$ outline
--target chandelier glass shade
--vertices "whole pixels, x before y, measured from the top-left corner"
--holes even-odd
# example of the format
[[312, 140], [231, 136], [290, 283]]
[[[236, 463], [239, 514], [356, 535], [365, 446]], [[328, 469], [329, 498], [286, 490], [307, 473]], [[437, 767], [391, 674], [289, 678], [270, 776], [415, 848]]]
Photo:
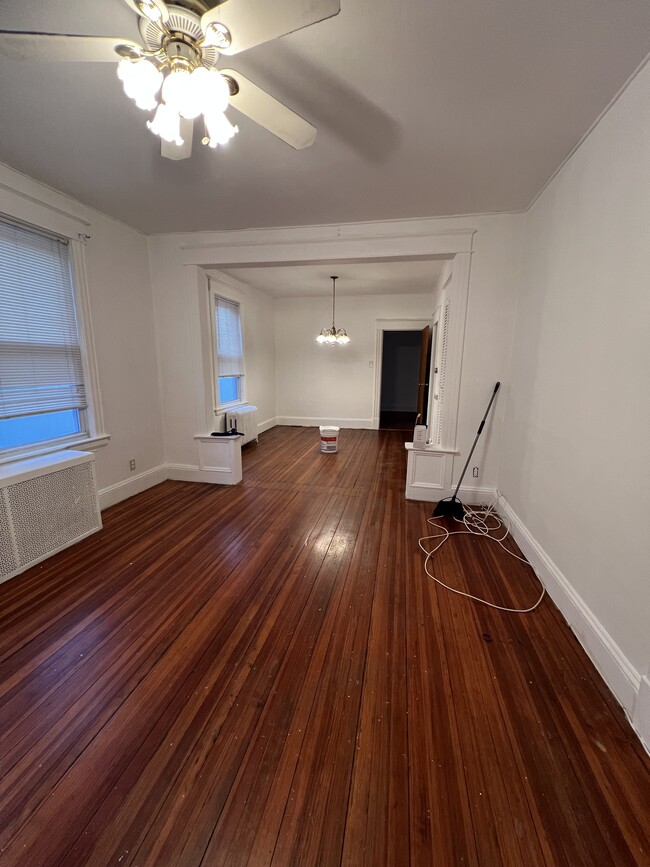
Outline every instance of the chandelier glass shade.
[[186, 62], [172, 62], [170, 69], [162, 69], [151, 59], [144, 57], [134, 59], [124, 58], [119, 62], [117, 72], [126, 93], [144, 111], [156, 110], [153, 119], [147, 122], [148, 129], [165, 140], [181, 146], [184, 142], [180, 132], [181, 118], [192, 120], [203, 114], [206, 128], [206, 135], [203, 141], [211, 147], [227, 143], [238, 131], [238, 127], [232, 125], [224, 114], [228, 106], [230, 93], [227, 81], [216, 69], [198, 65], [193, 68]]
[[320, 344], [335, 345], [345, 345], [351, 342], [346, 330], [341, 328], [337, 329], [335, 323], [335, 293], [337, 276], [331, 276], [333, 282], [332, 289], [332, 324], [330, 328], [323, 328], [315, 340]]

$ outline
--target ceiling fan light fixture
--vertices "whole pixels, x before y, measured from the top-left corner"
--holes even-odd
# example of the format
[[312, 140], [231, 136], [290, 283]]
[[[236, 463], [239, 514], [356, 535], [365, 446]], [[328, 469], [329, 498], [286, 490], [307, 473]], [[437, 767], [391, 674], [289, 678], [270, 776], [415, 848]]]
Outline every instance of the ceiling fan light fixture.
[[202, 143], [209, 145], [212, 148], [226, 144], [239, 130], [237, 126], [232, 125], [223, 112], [211, 111], [204, 116], [207, 134]]
[[153, 121], [147, 121], [147, 126], [151, 132], [159, 136], [166, 141], [180, 146], [185, 143], [180, 133], [180, 115], [165, 103], [161, 103], [158, 107], [154, 116]]
[[124, 58], [118, 62], [117, 73], [127, 96], [135, 101], [136, 105], [143, 110], [153, 110], [158, 104], [156, 96], [163, 82], [163, 75], [156, 65], [147, 59], [143, 58], [133, 60]]

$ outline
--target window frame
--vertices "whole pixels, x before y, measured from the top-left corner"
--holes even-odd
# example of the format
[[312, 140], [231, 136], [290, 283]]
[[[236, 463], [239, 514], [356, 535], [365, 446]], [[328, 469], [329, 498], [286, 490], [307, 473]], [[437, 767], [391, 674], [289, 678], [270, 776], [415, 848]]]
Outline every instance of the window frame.
[[104, 433], [103, 418], [99, 389], [93, 331], [91, 322], [84, 248], [91, 236], [81, 232], [74, 238], [68, 230], [59, 231], [57, 226], [51, 227], [27, 221], [3, 211], [0, 215], [2, 220], [16, 225], [26, 230], [67, 242], [71, 285], [78, 333], [82, 368], [87, 401], [87, 407], [79, 411], [81, 431], [67, 436], [44, 440], [11, 448], [0, 448], [0, 464], [8, 463], [77, 446], [99, 446], [107, 444], [110, 437]]
[[[228, 290], [227, 286], [221, 283], [213, 286], [214, 279], [208, 276], [208, 302], [210, 318], [211, 352], [211, 373], [213, 408], [215, 416], [222, 415], [237, 407], [246, 405], [246, 376], [244, 328], [244, 321], [241, 300]], [[237, 306], [238, 310], [242, 349], [242, 373], [237, 376], [239, 383], [239, 398], [233, 401], [221, 403], [219, 393], [219, 354], [216, 321], [216, 299], [221, 299]]]

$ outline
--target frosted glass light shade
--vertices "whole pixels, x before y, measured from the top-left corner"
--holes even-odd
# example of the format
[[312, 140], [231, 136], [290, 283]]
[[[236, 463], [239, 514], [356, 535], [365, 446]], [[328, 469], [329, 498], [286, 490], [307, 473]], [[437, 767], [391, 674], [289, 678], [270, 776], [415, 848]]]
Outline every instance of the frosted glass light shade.
[[208, 142], [209, 146], [213, 148], [220, 144], [225, 144], [239, 131], [237, 126], [233, 126], [222, 112], [210, 112], [205, 115], [205, 121], [209, 139]]
[[191, 86], [191, 73], [184, 69], [178, 69], [170, 72], [166, 77], [162, 86], [162, 96], [166, 104], [179, 115], [185, 105], [192, 102]]
[[156, 97], [163, 81], [163, 76], [160, 70], [151, 62], [144, 58], [133, 61], [124, 57], [118, 64], [117, 69], [118, 76], [122, 82], [126, 95], [135, 101], [137, 106], [144, 110], [152, 110], [158, 105]]
[[153, 121], [147, 121], [147, 126], [153, 133], [158, 135], [165, 140], [180, 146], [185, 142], [181, 137], [180, 132], [180, 118], [177, 112], [168, 105], [161, 103], [156, 110]]
[[[195, 103], [196, 111], [195, 117], [202, 113], [208, 115], [225, 111], [228, 105], [230, 94], [228, 84], [221, 74], [215, 69], [209, 69], [202, 66], [195, 69], [191, 75], [191, 100]], [[183, 112], [183, 116], [190, 116]]]

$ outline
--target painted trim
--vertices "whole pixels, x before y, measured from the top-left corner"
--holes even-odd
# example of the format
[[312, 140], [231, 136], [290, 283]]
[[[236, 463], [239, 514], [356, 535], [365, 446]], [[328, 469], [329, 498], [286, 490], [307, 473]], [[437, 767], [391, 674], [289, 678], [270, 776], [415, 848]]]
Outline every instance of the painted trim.
[[69, 245], [73, 290], [76, 314], [79, 324], [79, 335], [85, 387], [87, 396], [86, 416], [88, 421], [88, 429], [91, 437], [99, 437], [105, 430], [103, 407], [100, 387], [89, 291], [89, 286], [84, 249], [87, 242], [79, 240], [71, 240]]
[[650, 755], [650, 675], [644, 675], [641, 679], [636, 703], [632, 720], [632, 725], [639, 736], [646, 750]]
[[[455, 485], [449, 486], [444, 485], [436, 488], [429, 485], [420, 485], [416, 484], [407, 485], [405, 496], [407, 500], [433, 503], [452, 496], [455, 490]], [[461, 486], [458, 497], [467, 505], [474, 505], [488, 504], [496, 495], [496, 487], [474, 487]]]
[[261, 422], [257, 424], [258, 434], [262, 433], [276, 426], [278, 423], [277, 417], [272, 417]]
[[278, 416], [276, 422], [278, 425], [312, 427], [317, 427], [321, 425], [334, 425], [342, 428], [357, 429], [373, 429], [373, 419], [338, 418], [326, 417], [286, 417]]
[[562, 614], [610, 690], [622, 706], [631, 724], [646, 747], [650, 741], [650, 694], [646, 693], [646, 686], [642, 687], [642, 677], [564, 574], [560, 570], [514, 510], [503, 495], [498, 494], [498, 509], [508, 519], [512, 536], [526, 557], [539, 579]]
[[225, 484], [220, 480], [215, 478], [215, 472], [203, 470], [197, 465], [181, 464], [167, 464], [168, 478], [172, 480], [215, 484]]
[[[0, 208], [2, 212], [29, 225], [36, 226], [63, 236], [69, 239], [77, 239], [80, 232], [91, 227], [90, 222], [68, 210], [19, 188], [14, 185], [13, 171], [7, 166], [0, 166]], [[48, 188], [58, 196], [64, 196], [54, 189]], [[40, 183], [23, 175], [22, 177], [34, 183]], [[8, 168], [11, 173], [4, 181], [7, 173], [3, 170]]]
[[354, 223], [300, 227], [286, 227], [208, 232], [180, 237], [179, 247], [182, 264], [218, 267], [241, 264], [323, 260], [355, 259], [373, 257], [392, 259], [402, 256], [447, 256], [471, 251], [475, 229], [439, 229], [440, 218]]
[[381, 387], [383, 367], [383, 346], [384, 340], [383, 336], [385, 331], [409, 331], [420, 332], [426, 327], [432, 324], [432, 319], [413, 318], [413, 319], [376, 319], [374, 374], [373, 417], [371, 423], [372, 429], [379, 429], [381, 406]]
[[103, 510], [162, 482], [168, 478], [167, 465], [163, 464], [128, 478], [102, 489], [98, 492], [100, 509]]

